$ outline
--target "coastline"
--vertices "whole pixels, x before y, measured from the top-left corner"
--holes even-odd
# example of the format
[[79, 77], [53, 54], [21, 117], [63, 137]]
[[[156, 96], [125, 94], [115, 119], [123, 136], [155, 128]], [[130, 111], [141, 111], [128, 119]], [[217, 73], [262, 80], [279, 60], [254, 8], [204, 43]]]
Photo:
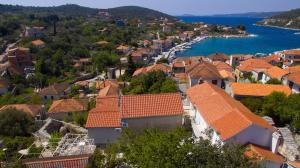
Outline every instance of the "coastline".
[[294, 28], [282, 27], [280, 26], [268, 25], [263, 24], [265, 25], [255, 24], [253, 25], [257, 26], [270, 27], [274, 28], [283, 29], [289, 30], [300, 31], [300, 29]]
[[209, 38], [224, 38], [228, 39], [233, 38], [251, 38], [256, 37], [259, 35], [251, 34], [240, 34], [238, 35], [217, 35], [199, 36], [195, 37], [195, 38], [188, 42], [183, 42], [185, 43], [178, 44], [172, 48], [167, 51], [168, 52], [163, 52], [162, 55], [158, 55], [158, 56], [154, 58], [155, 62], [162, 58], [165, 58], [169, 60], [170, 61], [177, 58], [176, 53], [177, 52], [183, 51], [187, 49], [190, 49], [193, 44], [202, 42], [203, 41]]

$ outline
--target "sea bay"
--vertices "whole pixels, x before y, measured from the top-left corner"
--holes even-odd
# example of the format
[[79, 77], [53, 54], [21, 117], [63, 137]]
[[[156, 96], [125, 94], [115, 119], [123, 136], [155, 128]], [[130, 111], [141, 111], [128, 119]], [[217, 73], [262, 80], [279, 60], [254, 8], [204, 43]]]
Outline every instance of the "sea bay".
[[232, 26], [236, 26], [240, 24], [245, 25], [248, 33], [257, 35], [256, 37], [234, 38], [209, 38], [198, 43], [193, 44], [191, 49], [188, 49], [182, 52], [177, 53], [177, 56], [206, 56], [218, 52], [222, 52], [226, 54], [242, 54], [271, 53], [277, 51], [289, 49], [300, 48], [300, 35], [294, 34], [300, 31], [270, 27], [260, 26], [255, 25], [255, 23], [263, 19], [260, 18], [250, 18], [228, 17], [192, 17], [178, 17], [182, 20], [186, 22], [203, 22], [211, 24], [218, 24]]

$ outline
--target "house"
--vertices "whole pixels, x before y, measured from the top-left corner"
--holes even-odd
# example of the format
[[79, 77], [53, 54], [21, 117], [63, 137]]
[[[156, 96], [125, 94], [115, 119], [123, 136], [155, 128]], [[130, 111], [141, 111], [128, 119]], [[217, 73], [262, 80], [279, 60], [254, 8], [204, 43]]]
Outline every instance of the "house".
[[67, 96], [71, 91], [70, 85], [65, 83], [56, 83], [40, 90], [39, 93], [40, 97], [45, 100], [53, 100], [63, 98]]
[[216, 54], [212, 54], [208, 56], [209, 60], [212, 62], [216, 61], [227, 62], [225, 61], [229, 60], [229, 56], [223, 53], [214, 53]]
[[115, 96], [118, 96], [120, 93], [120, 89], [118, 85], [111, 84], [113, 85], [109, 85], [100, 90], [98, 94], [98, 97]]
[[274, 92], [282, 92], [286, 94], [288, 96], [293, 93], [292, 92], [291, 90], [288, 86], [280, 85], [262, 84], [252, 83], [231, 83], [227, 90], [228, 93], [234, 98], [238, 100], [245, 98], [250, 98], [248, 97], [255, 98], [259, 98], [267, 96]]
[[120, 83], [118, 81], [114, 80], [105, 80], [103, 81], [96, 81], [96, 85], [95, 86], [97, 90], [99, 90], [103, 89], [108, 86], [111, 85], [116, 85], [114, 86], [118, 87]]
[[213, 62], [212, 62], [215, 67], [216, 65], [217, 70], [220, 71], [224, 70], [229, 72], [233, 72], [233, 68], [228, 64], [224, 62], [220, 61], [215, 61]]
[[251, 55], [246, 55], [239, 54], [235, 55], [230, 55], [229, 61], [229, 65], [233, 67], [237, 66], [241, 63], [240, 62], [253, 58], [253, 56]]
[[294, 93], [300, 93], [300, 72], [293, 72], [295, 73], [290, 73], [284, 76], [282, 82], [283, 80], [283, 84], [287, 86], [289, 86], [289, 88], [292, 89], [293, 94]]
[[63, 99], [59, 100], [54, 100], [48, 111], [48, 116], [54, 119], [61, 120], [67, 119], [71, 119], [72, 117], [72, 113], [82, 114], [88, 110], [88, 101], [84, 99]]
[[269, 64], [269, 63], [262, 59], [248, 59], [248, 60], [240, 62], [240, 63], [239, 67], [238, 65], [235, 72], [237, 77], [238, 77], [238, 81], [242, 78], [248, 78], [248, 77], [252, 79], [252, 80], [259, 81], [262, 79], [263, 74], [267, 69], [272, 67], [274, 65]]
[[274, 66], [270, 68], [269, 68], [265, 71], [263, 73], [262, 80], [261, 78], [262, 83], [266, 83], [270, 80], [272, 79], [276, 79], [280, 81], [281, 81], [283, 76], [287, 75], [289, 72], [287, 70], [279, 68], [280, 67]]
[[280, 57], [283, 61], [286, 61], [292, 64], [296, 64], [300, 63], [300, 49], [294, 49], [292, 50], [285, 50], [281, 52], [278, 53]]
[[116, 96], [98, 97], [96, 103], [96, 108], [92, 109], [89, 113], [87, 120], [86, 127], [88, 131], [89, 136], [95, 140], [95, 144], [99, 146], [104, 146], [115, 141], [121, 134], [122, 128], [128, 128], [133, 131], [138, 132], [148, 128], [156, 128], [165, 130], [178, 127], [183, 124], [183, 107], [180, 94], [178, 93], [168, 93], [164, 94], [157, 94]]
[[222, 145], [234, 142], [242, 145], [249, 144], [253, 144], [271, 149], [272, 137], [274, 130], [272, 126], [266, 121], [253, 113], [242, 104], [228, 95], [224, 90], [208, 82], [204, 82], [203, 84], [193, 86], [187, 90], [187, 97], [190, 104], [192, 119], [192, 123], [193, 133], [196, 137], [208, 139], [214, 144], [220, 144]]
[[280, 56], [277, 54], [274, 54], [267, 56], [263, 58], [264, 60], [270, 64], [275, 66], [279, 66], [282, 62]]
[[200, 83], [202, 83], [205, 81], [209, 82], [223, 88], [225, 88], [225, 84], [222, 77], [216, 67], [211, 63], [204, 61], [203, 61], [190, 66], [189, 66], [186, 72], [188, 74], [189, 80], [189, 86], [191, 87]]
[[39, 39], [38, 39], [36, 40], [35, 40], [31, 42], [33, 46], [34, 46], [40, 49], [45, 47], [45, 42]]
[[121, 45], [116, 48], [119, 53], [127, 55], [125, 54], [128, 54], [131, 48], [129, 46], [125, 45]]
[[46, 118], [46, 113], [43, 105], [24, 104], [13, 104], [9, 105], [6, 105], [2, 107], [1, 106], [0, 112], [4, 110], [12, 108], [18, 110], [22, 111], [26, 113], [32, 117], [33, 118], [37, 120], [42, 120]]
[[84, 154], [82, 155], [77, 155], [63, 156], [59, 156], [44, 158], [40, 158], [28, 159], [22, 160], [22, 165], [23, 163], [26, 167], [27, 168], [38, 168], [45, 167], [52, 168], [56, 167], [69, 168], [86, 168], [88, 165], [91, 155], [89, 154]]
[[284, 164], [284, 168], [300, 168], [300, 161], [289, 161]]
[[175, 58], [177, 59], [173, 60], [172, 65], [172, 72], [176, 74], [177, 73], [185, 73], [187, 68], [188, 67], [197, 63], [198, 63], [204, 59], [202, 56], [197, 56], [193, 57], [183, 57]]
[[250, 158], [255, 160], [260, 161], [261, 165], [266, 168], [281, 168], [284, 162], [284, 158], [281, 156], [277, 154], [275, 154], [269, 150], [265, 148], [261, 147], [251, 144], [246, 146], [245, 156], [249, 157]]
[[161, 71], [165, 73], [165, 74], [169, 74], [171, 71], [171, 67], [169, 65], [165, 64], [156, 64], [149, 66], [140, 68], [135, 71], [133, 75], [133, 76], [137, 76], [143, 74], [144, 74], [155, 71]]
[[8, 81], [4, 79], [0, 79], [0, 95], [4, 94], [8, 92], [11, 86], [9, 82], [10, 81]]
[[149, 61], [152, 56], [154, 56], [154, 54], [151, 50], [150, 48], [141, 48], [137, 49], [138, 50], [132, 52], [131, 55], [131, 59], [132, 57], [133, 62], [138, 63], [142, 63], [140, 64], [147, 63]]
[[45, 36], [44, 32], [43, 34], [44, 27], [41, 27], [35, 26], [33, 27], [25, 27], [25, 29], [24, 36], [26, 37], [35, 39], [40, 38], [44, 38]]

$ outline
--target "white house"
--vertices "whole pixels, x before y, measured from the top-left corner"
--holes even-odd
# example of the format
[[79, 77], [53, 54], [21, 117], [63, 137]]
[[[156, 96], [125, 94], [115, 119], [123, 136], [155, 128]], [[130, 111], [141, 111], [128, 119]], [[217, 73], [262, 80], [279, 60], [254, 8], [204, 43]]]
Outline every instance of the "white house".
[[272, 135], [274, 131], [272, 126], [268, 124], [265, 120], [258, 116], [254, 114], [248, 109], [238, 101], [235, 100], [231, 97], [224, 91], [220, 88], [214, 85], [207, 82], [202, 83], [204, 84], [197, 85], [193, 87], [188, 89], [187, 94], [189, 100], [193, 115], [192, 122], [193, 132], [196, 137], [203, 137], [211, 140], [212, 143], [215, 144], [219, 143], [224, 144], [232, 142], [236, 142], [243, 145], [248, 144], [253, 144], [271, 149], [272, 139]]
[[283, 84], [289, 86], [292, 90], [293, 93], [300, 93], [300, 72], [296, 72], [288, 74], [283, 77]]
[[276, 66], [273, 66], [273, 67], [266, 69], [263, 73], [261, 81], [263, 83], [267, 83], [269, 80], [273, 79], [277, 79], [277, 80], [281, 81], [283, 76], [289, 73], [286, 69], [282, 69]]
[[101, 97], [97, 98], [96, 107], [90, 111], [88, 117], [86, 125], [88, 132], [89, 136], [94, 139], [96, 145], [100, 146], [104, 146], [115, 141], [120, 135], [123, 127], [125, 127], [136, 132], [139, 132], [145, 129], [152, 128], [156, 128], [160, 129], [165, 130], [178, 127], [183, 124], [183, 112], [184, 112], [180, 93], [168, 93], [166, 94], [157, 94], [137, 95], [115, 96]]

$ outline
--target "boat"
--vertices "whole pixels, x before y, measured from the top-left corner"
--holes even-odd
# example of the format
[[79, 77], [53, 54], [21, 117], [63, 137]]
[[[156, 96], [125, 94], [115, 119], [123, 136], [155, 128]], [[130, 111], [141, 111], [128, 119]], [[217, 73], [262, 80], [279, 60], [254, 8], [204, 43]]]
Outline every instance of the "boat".
[[296, 35], [300, 35], [300, 32], [295, 32], [297, 33], [293, 33]]

